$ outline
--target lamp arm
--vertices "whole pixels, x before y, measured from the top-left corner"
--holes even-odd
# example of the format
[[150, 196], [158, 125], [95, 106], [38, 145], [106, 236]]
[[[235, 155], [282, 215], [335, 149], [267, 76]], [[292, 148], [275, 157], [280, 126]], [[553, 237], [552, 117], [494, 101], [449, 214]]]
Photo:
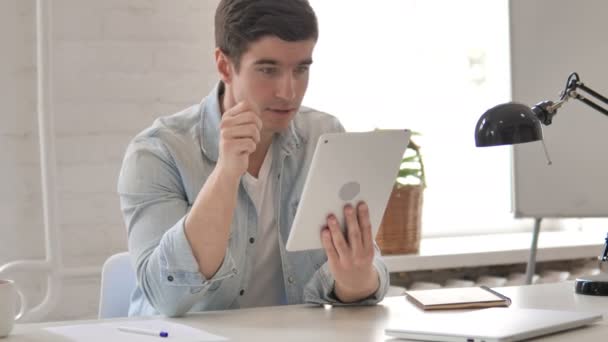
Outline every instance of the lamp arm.
[[608, 98], [607, 98], [581, 83], [580, 82], [575, 85], [575, 88], [568, 91], [568, 96], [576, 99], [586, 104], [596, 110], [608, 116], [608, 109], [604, 108], [601, 106], [590, 100], [575, 90], [580, 89], [584, 91], [597, 99], [601, 101], [608, 106]]
[[[608, 98], [598, 93], [581, 82], [577, 73], [572, 73], [568, 78], [565, 89], [558, 102], [546, 101], [540, 102], [531, 108], [539, 120], [545, 125], [551, 125], [553, 116], [557, 114], [557, 110], [566, 102], [571, 98], [577, 99], [599, 112], [608, 116]], [[587, 93], [591, 96], [599, 100], [605, 104], [606, 108], [592, 101], [576, 90], [581, 90]]]
[[608, 98], [600, 94], [592, 89], [588, 87], [583, 83], [581, 81], [578, 73], [574, 72], [569, 75], [569, 76], [566, 82], [566, 86], [564, 90], [561, 95], [560, 102], [566, 101], [570, 98], [574, 98], [586, 104], [596, 110], [608, 116], [608, 108], [605, 108], [592, 101], [578, 92], [577, 90], [579, 89], [587, 93], [592, 97], [599, 100], [604, 103], [604, 105], [608, 106]]
[[600, 94], [586, 86], [582, 83], [581, 82], [578, 86], [578, 88], [580, 88], [584, 90], [586, 92], [590, 94], [596, 98], [602, 101], [603, 103], [608, 104], [608, 98]]

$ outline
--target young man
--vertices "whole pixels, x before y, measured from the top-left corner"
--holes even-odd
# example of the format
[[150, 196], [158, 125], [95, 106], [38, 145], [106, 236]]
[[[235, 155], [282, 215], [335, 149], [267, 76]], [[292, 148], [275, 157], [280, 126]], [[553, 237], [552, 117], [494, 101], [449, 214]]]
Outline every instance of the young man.
[[344, 208], [348, 232], [341, 232], [333, 215], [327, 217], [327, 226], [321, 233], [324, 250], [287, 253], [285, 246], [317, 140], [322, 133], [344, 130], [334, 117], [300, 106], [306, 90], [313, 51], [318, 35], [315, 14], [306, 0], [222, 0], [217, 9], [215, 20], [215, 60], [221, 81], [201, 103], [172, 116], [161, 118], [132, 141], [126, 153], [118, 185], [122, 209], [128, 232], [129, 249], [136, 269], [138, 284], [130, 305], [130, 315], [182, 315], [187, 312], [309, 302], [335, 304], [374, 304], [382, 299], [388, 288], [388, 272], [373, 241], [367, 206], [363, 203]]

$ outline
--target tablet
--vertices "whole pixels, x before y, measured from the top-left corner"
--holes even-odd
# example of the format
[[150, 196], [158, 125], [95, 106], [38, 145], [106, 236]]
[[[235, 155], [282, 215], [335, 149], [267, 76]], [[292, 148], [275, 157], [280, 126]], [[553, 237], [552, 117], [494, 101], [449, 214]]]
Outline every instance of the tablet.
[[365, 201], [369, 207], [373, 238], [375, 236], [380, 224], [411, 134], [410, 130], [376, 130], [371, 132], [333, 133], [323, 134], [318, 141], [296, 213], [292, 224], [286, 247], [287, 251], [297, 251], [323, 248], [320, 236], [321, 231], [326, 225], [328, 215], [334, 213], [344, 232], [344, 207], [348, 202], [354, 206], [361, 201]]

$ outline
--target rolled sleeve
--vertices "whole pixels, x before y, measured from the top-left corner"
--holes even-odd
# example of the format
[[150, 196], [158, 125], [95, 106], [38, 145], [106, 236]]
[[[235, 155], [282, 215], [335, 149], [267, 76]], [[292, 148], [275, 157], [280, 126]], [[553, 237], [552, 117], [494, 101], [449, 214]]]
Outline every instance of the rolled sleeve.
[[148, 140], [132, 143], [127, 151], [119, 178], [118, 189], [124, 219], [127, 227], [129, 251], [136, 269], [138, 285], [143, 293], [146, 300], [160, 313], [170, 316], [179, 316], [190, 310], [194, 304], [213, 294], [220, 285], [222, 280], [237, 273], [229, 249], [220, 268], [211, 279], [207, 279], [199, 272], [199, 267], [185, 233], [184, 227], [189, 207], [179, 173], [168, 152], [164, 151], [161, 143]]
[[304, 290], [304, 299], [306, 303], [321, 304], [329, 304], [338, 306], [359, 305], [374, 305], [380, 302], [384, 297], [388, 291], [390, 283], [388, 270], [381, 257], [379, 248], [375, 245], [375, 253], [373, 261], [373, 265], [377, 272], [379, 280], [379, 286], [376, 292], [368, 297], [356, 302], [350, 303], [343, 303], [334, 295], [334, 288], [335, 280], [330, 271], [327, 261], [319, 268]]
[[160, 246], [161, 278], [165, 280], [166, 285], [181, 286], [199, 286], [212, 285], [217, 282], [218, 287], [221, 280], [232, 276], [237, 272], [231, 253], [227, 250], [223, 261], [220, 267], [211, 279], [206, 279], [199, 270], [198, 264], [194, 256], [190, 245], [185, 234], [185, 216], [177, 224], [176, 229], [172, 229], [167, 232], [161, 241]]

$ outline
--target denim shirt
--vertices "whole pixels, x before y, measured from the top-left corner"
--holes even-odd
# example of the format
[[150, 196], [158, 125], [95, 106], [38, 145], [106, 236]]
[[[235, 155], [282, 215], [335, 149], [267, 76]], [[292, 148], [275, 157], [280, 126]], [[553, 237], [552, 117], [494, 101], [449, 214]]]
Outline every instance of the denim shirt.
[[[180, 316], [188, 312], [239, 308], [239, 299], [255, 276], [252, 272], [255, 246], [250, 243], [250, 238], [256, 239], [257, 213], [241, 182], [231, 225], [228, 245], [223, 262], [216, 273], [208, 279], [201, 273], [184, 231], [185, 219], [199, 192], [216, 165], [219, 151], [219, 136], [221, 115], [218, 96], [224, 85], [220, 82], [202, 102], [174, 115], [157, 119], [153, 125], [136, 136], [128, 146], [119, 177], [118, 188], [122, 211], [128, 234], [128, 247], [137, 277], [137, 286], [131, 298], [129, 315], [155, 315]], [[332, 116], [302, 107], [285, 131], [276, 135], [269, 153], [273, 153], [272, 176], [276, 191], [274, 197], [279, 235], [279, 243], [285, 291], [286, 304], [312, 303], [342, 305], [333, 293], [334, 283], [324, 250], [287, 252], [285, 246], [318, 138], [322, 133], [343, 131], [341, 124]], [[379, 274], [380, 286], [376, 293], [356, 304], [374, 304], [382, 300], [389, 286], [389, 275], [376, 245], [373, 264]]]

